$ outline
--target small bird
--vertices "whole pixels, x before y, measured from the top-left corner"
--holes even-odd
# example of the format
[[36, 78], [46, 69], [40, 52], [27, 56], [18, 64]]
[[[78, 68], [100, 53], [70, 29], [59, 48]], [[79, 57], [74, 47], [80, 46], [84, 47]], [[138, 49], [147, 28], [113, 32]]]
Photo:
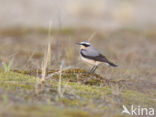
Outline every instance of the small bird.
[[88, 72], [90, 73], [94, 73], [100, 63], [106, 63], [106, 64], [111, 66], [113, 67], [117, 67], [117, 65], [111, 62], [103, 55], [95, 48], [88, 42], [86, 41], [82, 41], [84, 42], [77, 43], [75, 44], [80, 45], [80, 53], [81, 59], [90, 64], [93, 65], [92, 69]]

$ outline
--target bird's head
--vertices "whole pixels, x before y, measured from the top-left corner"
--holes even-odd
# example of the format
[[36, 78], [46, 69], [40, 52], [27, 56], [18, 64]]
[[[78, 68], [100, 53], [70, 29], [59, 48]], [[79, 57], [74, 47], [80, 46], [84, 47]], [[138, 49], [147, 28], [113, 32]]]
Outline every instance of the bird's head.
[[85, 41], [78, 43], [75, 44], [80, 45], [80, 49], [86, 49], [92, 45], [88, 42]]

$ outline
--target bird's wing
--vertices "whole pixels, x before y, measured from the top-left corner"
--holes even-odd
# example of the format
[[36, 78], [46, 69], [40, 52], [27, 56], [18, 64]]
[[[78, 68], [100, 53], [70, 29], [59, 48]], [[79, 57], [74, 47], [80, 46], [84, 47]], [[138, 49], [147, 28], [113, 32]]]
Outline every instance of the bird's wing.
[[94, 61], [108, 62], [107, 58], [100, 53], [99, 51], [92, 47], [93, 48], [86, 49], [88, 50], [83, 50], [82, 48], [81, 53], [81, 55], [86, 58], [96, 60]]

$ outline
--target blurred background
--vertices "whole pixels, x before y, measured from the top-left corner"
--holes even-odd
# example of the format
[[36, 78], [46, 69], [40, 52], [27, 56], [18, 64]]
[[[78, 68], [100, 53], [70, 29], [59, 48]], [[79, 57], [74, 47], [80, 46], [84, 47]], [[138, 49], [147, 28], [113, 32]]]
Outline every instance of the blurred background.
[[[156, 62], [152, 60], [154, 60], [156, 55], [155, 51], [156, 49], [155, 45], [156, 29], [156, 15], [154, 15], [156, 11], [156, 6], [155, 8], [156, 1], [154, 0], [93, 0], [45, 0], [47, 1], [39, 0], [30, 0], [32, 1], [24, 0], [0, 0], [0, 51], [1, 55], [0, 60], [1, 61], [0, 66], [2, 67], [2, 62], [8, 63], [11, 59], [15, 59], [19, 61], [14, 61], [13, 68], [16, 69], [40, 69], [44, 53], [49, 42], [48, 32], [49, 28], [49, 24], [51, 23], [51, 38], [50, 36], [51, 44], [51, 67], [56, 68], [60, 65], [61, 61], [64, 60], [66, 65], [80, 67], [84, 65], [79, 59], [79, 47], [75, 46], [74, 42], [86, 41], [88, 40], [110, 59], [116, 63], [121, 64], [119, 68], [127, 68], [131, 66], [135, 67], [142, 66], [150, 67], [155, 65], [156, 67]], [[99, 68], [99, 73], [102, 73]], [[85, 66], [87, 70], [89, 68]]]
[[45, 0], [47, 1], [39, 0], [13, 0], [15, 1], [9, 0], [0, 0], [0, 28], [21, 27], [47, 27], [49, 21], [52, 21], [54, 26], [57, 27], [61, 26], [62, 27], [76, 27], [85, 26], [89, 27], [107, 29], [107, 30], [111, 29], [115, 29], [123, 27], [134, 27], [138, 28], [149, 27], [154, 27], [156, 24], [156, 15], [155, 17], [156, 7], [155, 8], [156, 1], [154, 0], [114, 0], [59, 0]]
[[[1, 55], [0, 59], [1, 63], [0, 66], [2, 67], [2, 62], [8, 63], [11, 59], [15, 59], [13, 68], [20, 69], [40, 69], [44, 53], [49, 42], [48, 32], [49, 28], [49, 24], [51, 23], [51, 38], [50, 36], [51, 44], [51, 67], [56, 68], [60, 65], [61, 61], [64, 60], [66, 65], [80, 67], [84, 65], [79, 59], [79, 47], [75, 46], [74, 42], [84, 41], [88, 40], [110, 59], [116, 63], [121, 64], [120, 68], [136, 67], [140, 67], [144, 66], [149, 67], [156, 66], [156, 62], [154, 60], [156, 55], [155, 51], [156, 49], [155, 45], [156, 29], [156, 15], [154, 15], [156, 11], [156, 6], [155, 8], [156, 1], [154, 0], [93, 0], [45, 0], [47, 1], [39, 0], [30, 0], [32, 1], [24, 0], [0, 0], [0, 49]], [[103, 73], [100, 70], [99, 68], [99, 73]]]

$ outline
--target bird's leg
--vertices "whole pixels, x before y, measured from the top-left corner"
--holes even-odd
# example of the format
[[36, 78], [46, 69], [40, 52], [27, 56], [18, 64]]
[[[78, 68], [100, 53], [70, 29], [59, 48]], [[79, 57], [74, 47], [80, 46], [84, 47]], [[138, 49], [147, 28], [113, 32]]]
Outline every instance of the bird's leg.
[[94, 70], [93, 68], [92, 73], [94, 73], [97, 68], [97, 66], [94, 66]]
[[93, 66], [89, 71], [88, 73], [90, 74], [90, 72], [91, 74], [95, 66]]
[[89, 72], [88, 73], [90, 74], [94, 72], [97, 66], [93, 66]]

